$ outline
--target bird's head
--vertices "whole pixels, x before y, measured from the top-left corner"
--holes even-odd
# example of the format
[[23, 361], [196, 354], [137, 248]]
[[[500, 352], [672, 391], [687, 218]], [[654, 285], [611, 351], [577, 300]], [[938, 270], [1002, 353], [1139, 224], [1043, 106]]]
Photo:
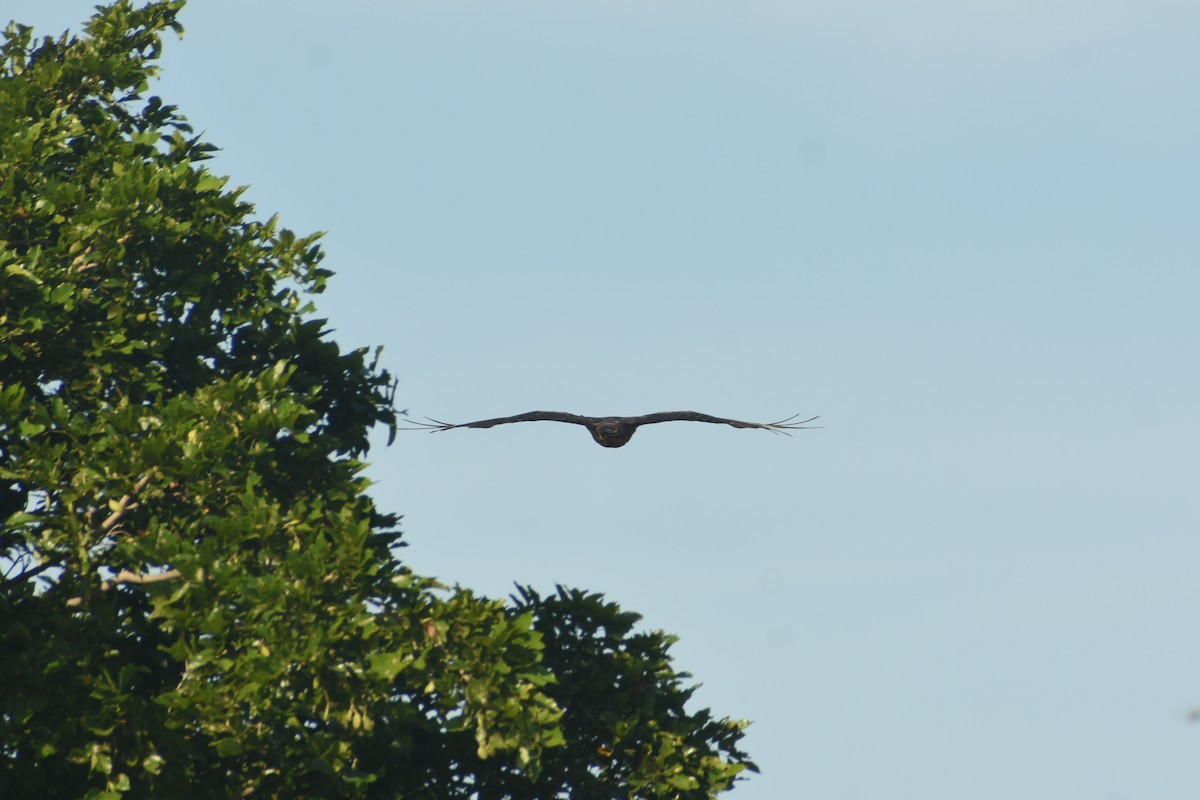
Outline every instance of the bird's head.
[[612, 448], [621, 447], [629, 441], [636, 430], [636, 426], [631, 425], [618, 418], [609, 418], [600, 420], [589, 426], [589, 430], [596, 442], [603, 446]]

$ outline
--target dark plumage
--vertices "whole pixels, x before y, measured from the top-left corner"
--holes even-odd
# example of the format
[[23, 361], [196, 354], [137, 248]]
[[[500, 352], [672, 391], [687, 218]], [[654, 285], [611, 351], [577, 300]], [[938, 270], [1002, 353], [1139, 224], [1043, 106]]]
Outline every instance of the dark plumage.
[[596, 442], [603, 446], [612, 448], [621, 447], [629, 441], [638, 427], [642, 425], [673, 421], [689, 421], [724, 424], [739, 428], [757, 428], [786, 434], [790, 430], [805, 429], [806, 423], [813, 421], [816, 417], [798, 422], [792, 422], [797, 415], [772, 423], [755, 423], [717, 417], [691, 411], [661, 412], [633, 417], [590, 417], [561, 412], [533, 411], [522, 414], [461, 424], [450, 424], [431, 419], [427, 422], [414, 422], [415, 427], [401, 428], [405, 430], [427, 430], [435, 432], [459, 428], [488, 428], [502, 424], [532, 421], [554, 421], [586, 426]]

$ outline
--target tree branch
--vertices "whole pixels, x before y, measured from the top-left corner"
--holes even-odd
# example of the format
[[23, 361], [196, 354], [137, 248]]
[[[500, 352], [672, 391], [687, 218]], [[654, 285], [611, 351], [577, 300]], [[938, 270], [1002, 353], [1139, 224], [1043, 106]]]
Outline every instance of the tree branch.
[[146, 584], [175, 579], [183, 576], [178, 569], [172, 569], [161, 573], [141, 574], [122, 569], [113, 579], [102, 582], [101, 591], [107, 591], [118, 584]]
[[141, 492], [149, 483], [151, 475], [148, 471], [135, 485], [131, 492], [123, 496], [117, 503], [113, 511], [101, 524], [101, 530], [107, 534], [113, 528], [128, 511], [136, 509], [138, 505], [134, 500], [137, 494]]
[[28, 580], [52, 568], [62, 566], [61, 562], [50, 561], [29, 569], [22, 572], [11, 578], [6, 578], [5, 584], [14, 584]]
[[[101, 591], [108, 591], [121, 584], [132, 584], [143, 585], [181, 578], [183, 574], [177, 569], [172, 569], [159, 573], [141, 574], [123, 569], [111, 579], [103, 581], [100, 586]], [[83, 601], [83, 596], [77, 596], [66, 600], [67, 607], [75, 607], [81, 605]]]

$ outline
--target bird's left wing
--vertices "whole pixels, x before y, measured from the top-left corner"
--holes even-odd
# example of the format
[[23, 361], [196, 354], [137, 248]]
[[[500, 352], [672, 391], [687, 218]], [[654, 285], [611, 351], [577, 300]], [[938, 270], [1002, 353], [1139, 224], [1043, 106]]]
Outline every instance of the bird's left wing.
[[790, 430], [806, 429], [808, 424], [819, 417], [814, 417], [797, 422], [793, 422], [799, 414], [777, 422], [767, 423], [757, 423], [717, 417], [693, 411], [675, 411], [673, 412], [659, 412], [636, 417], [624, 418], [625, 422], [635, 426], [674, 421], [692, 421], [730, 425], [737, 428], [744, 428], [763, 429], [786, 434]]

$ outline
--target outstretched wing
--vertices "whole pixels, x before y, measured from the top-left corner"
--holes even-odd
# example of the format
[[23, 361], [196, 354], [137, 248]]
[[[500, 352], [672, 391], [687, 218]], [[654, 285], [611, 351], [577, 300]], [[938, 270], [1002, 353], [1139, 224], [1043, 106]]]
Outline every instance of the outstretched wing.
[[660, 412], [636, 417], [622, 418], [625, 423], [635, 426], [665, 422], [678, 421], [691, 421], [724, 424], [739, 428], [750, 428], [763, 429], [787, 434], [791, 430], [798, 430], [816, 426], [806, 426], [809, 422], [814, 421], [817, 417], [795, 422], [797, 415], [772, 423], [757, 423], [717, 417], [693, 411], [675, 411], [673, 412]]
[[585, 425], [595, 422], [596, 418], [582, 416], [563, 412], [543, 411], [534, 411], [513, 416], [496, 418], [461, 424], [451, 424], [428, 418], [428, 422], [411, 421], [414, 427], [399, 428], [402, 430], [428, 430], [432, 432], [460, 428], [489, 428], [497, 425], [520, 422], [535, 421], [551, 421]]

